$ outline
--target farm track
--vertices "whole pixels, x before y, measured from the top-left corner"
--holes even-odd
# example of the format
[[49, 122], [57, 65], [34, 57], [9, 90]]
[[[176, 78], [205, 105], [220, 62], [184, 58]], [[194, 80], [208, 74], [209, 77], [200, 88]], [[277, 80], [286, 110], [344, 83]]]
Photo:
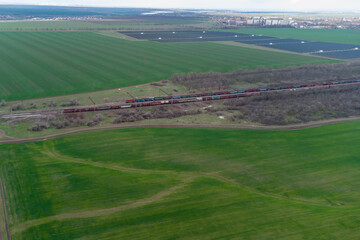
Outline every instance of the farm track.
[[31, 220], [23, 223], [13, 228], [13, 233], [18, 233], [23, 231], [30, 227], [40, 225], [51, 221], [67, 219], [76, 218], [83, 218], [99, 216], [113, 213], [121, 211], [139, 207], [155, 202], [159, 201], [172, 194], [178, 190], [184, 187], [188, 183], [190, 183], [193, 179], [193, 177], [188, 177], [180, 184], [165, 190], [145, 199], [141, 199], [131, 203], [112, 208], [102, 209], [95, 210], [75, 213], [68, 213], [47, 217], [39, 219]]
[[202, 128], [225, 129], [232, 129], [255, 130], [296, 130], [322, 126], [325, 125], [353, 121], [359, 121], [360, 117], [354, 117], [350, 118], [343, 118], [339, 119], [327, 120], [316, 122], [301, 124], [281, 126], [267, 126], [247, 124], [128, 124], [112, 126], [96, 127], [72, 130], [60, 133], [43, 136], [39, 137], [29, 138], [16, 138], [8, 136], [4, 133], [3, 137], [9, 138], [9, 140], [0, 140], [0, 144], [22, 143], [43, 141], [51, 139], [76, 133], [99, 130], [125, 129], [130, 128]]
[[92, 161], [78, 158], [75, 158], [58, 153], [53, 146], [49, 147], [46, 147], [42, 152], [48, 156], [55, 158], [61, 161], [67, 161], [89, 165], [97, 167], [103, 168], [120, 171], [124, 171], [142, 173], [168, 174], [184, 175], [188, 177], [209, 177], [214, 178], [221, 181], [226, 182], [238, 187], [243, 188], [251, 192], [267, 196], [283, 199], [306, 203], [314, 204], [319, 205], [328, 205], [327, 203], [305, 200], [307, 199], [290, 198], [275, 194], [264, 192], [259, 191], [250, 187], [241, 184], [233, 180], [220, 175], [215, 172], [186, 172], [182, 171], [160, 170], [144, 169], [134, 168], [130, 168], [118, 166], [112, 166], [110, 165]]

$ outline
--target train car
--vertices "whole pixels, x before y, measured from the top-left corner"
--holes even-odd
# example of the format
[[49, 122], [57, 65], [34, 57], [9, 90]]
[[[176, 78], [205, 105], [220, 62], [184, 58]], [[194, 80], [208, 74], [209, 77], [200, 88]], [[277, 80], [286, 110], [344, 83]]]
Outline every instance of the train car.
[[224, 92], [216, 92], [212, 94], [214, 95], [221, 95], [230, 94], [230, 92], [228, 91]]
[[268, 89], [266, 88], [262, 88], [264, 89], [260, 89], [260, 91], [268, 91]]
[[63, 113], [73, 113], [77, 110], [75, 109], [65, 109], [64, 108]]
[[135, 103], [137, 101], [135, 100], [126, 100], [126, 103]]
[[220, 96], [220, 99], [225, 99], [236, 98], [236, 95], [224, 95]]
[[140, 107], [143, 105], [140, 103], [135, 103], [131, 104], [132, 109], [133, 108]]
[[164, 100], [164, 98], [162, 97], [155, 97], [154, 99], [155, 101], [160, 100]]
[[248, 89], [250, 90], [245, 90], [245, 92], [258, 92], [260, 90], [258, 89]]
[[108, 110], [112, 107], [108, 106], [99, 106], [98, 109], [99, 111]]
[[119, 107], [122, 109], [129, 108], [133, 107], [130, 105], [123, 105]]
[[142, 107], [151, 106], [152, 103], [148, 102], [146, 103], [142, 103], [141, 105]]
[[153, 102], [152, 101], [151, 106], [162, 105], [162, 103], [160, 102]]
[[183, 100], [179, 100], [178, 103], [184, 103], [197, 101], [194, 99], [185, 99]]
[[213, 100], [220, 100], [220, 96], [214, 96], [210, 98]]
[[120, 105], [113, 105], [112, 104], [111, 109], [120, 109]]

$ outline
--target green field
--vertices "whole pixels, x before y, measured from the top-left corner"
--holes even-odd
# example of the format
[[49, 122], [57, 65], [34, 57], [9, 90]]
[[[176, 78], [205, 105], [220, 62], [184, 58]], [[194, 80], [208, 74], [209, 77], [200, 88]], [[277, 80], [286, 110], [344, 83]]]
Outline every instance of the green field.
[[104, 24], [99, 24], [83, 21], [65, 21], [59, 20], [61, 21], [4, 21], [0, 22], [0, 31], [4, 31], [35, 30], [79, 30], [100, 29], [111, 29], [112, 26]]
[[0, 98], [8, 100], [25, 99], [83, 92], [114, 88], [145, 83], [166, 79], [176, 73], [218, 71], [222, 72], [245, 68], [279, 67], [283, 66], [322, 63], [333, 61], [320, 58], [310, 57], [222, 45], [211, 43], [183, 43], [165, 44], [143, 41], [127, 41], [90, 32], [0, 32]]
[[239, 130], [142, 128], [82, 133], [43, 142], [0, 146], [1, 170], [12, 239], [262, 239], [359, 239], [358, 223], [360, 219], [360, 183], [359, 166], [360, 122], [349, 122], [310, 129], [291, 131], [269, 131]]
[[232, 32], [242, 33], [253, 34], [277, 37], [282, 38], [288, 38], [305, 40], [314, 41], [318, 41], [329, 42], [351, 44], [360, 44], [360, 30], [348, 29], [305, 29], [283, 28], [259, 28], [255, 29], [244, 29], [228, 30]]
[[78, 20], [70, 20], [26, 21], [0, 21], [0, 31], [48, 31], [71, 30], [116, 30], [151, 29], [160, 29], [179, 28], [183, 28], [184, 25], [191, 26], [203, 27], [210, 26], [211, 22], [207, 21], [195, 19], [178, 18], [170, 19], [152, 18], [148, 19], [144, 19], [122, 20], [94, 20], [90, 21]]

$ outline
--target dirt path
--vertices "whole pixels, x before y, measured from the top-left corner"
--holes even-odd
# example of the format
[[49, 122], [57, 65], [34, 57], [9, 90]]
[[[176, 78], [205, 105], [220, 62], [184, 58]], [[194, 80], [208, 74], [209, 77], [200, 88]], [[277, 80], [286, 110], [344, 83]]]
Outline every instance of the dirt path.
[[68, 135], [70, 134], [90, 131], [99, 130], [123, 129], [130, 128], [162, 128], [160, 127], [169, 128], [204, 128], [227, 129], [235, 129], [270, 130], [294, 130], [303, 129], [322, 126], [325, 125], [353, 121], [359, 121], [360, 117], [355, 117], [351, 118], [347, 118], [328, 120], [303, 124], [280, 126], [268, 126], [245, 124], [128, 124], [89, 128], [77, 129], [55, 134], [39, 137], [30, 138], [22, 139], [18, 138], [10, 137], [4, 134], [3, 137], [9, 138], [9, 140], [0, 140], [0, 144], [21, 143], [42, 141]]
[[193, 177], [189, 177], [183, 181], [185, 182], [158, 193], [150, 197], [143, 199], [127, 204], [112, 208], [89, 211], [74, 213], [69, 213], [52, 216], [39, 219], [31, 220], [23, 223], [13, 228], [13, 233], [21, 232], [25, 230], [30, 227], [36, 226], [45, 223], [56, 220], [60, 220], [72, 218], [83, 218], [99, 216], [107, 214], [115, 213], [120, 211], [134, 208], [144, 206], [144, 205], [159, 201], [170, 195], [180, 189], [184, 187], [193, 180]]
[[48, 156], [62, 161], [66, 161], [75, 163], [79, 163], [96, 167], [108, 169], [113, 170], [129, 172], [143, 173], [162, 174], [179, 174], [191, 176], [197, 176], [188, 172], [179, 172], [163, 170], [159, 170], [143, 169], [135, 168], [121, 167], [123, 166], [105, 164], [100, 162], [96, 162], [79, 158], [75, 158], [70, 156], [67, 156], [56, 151], [53, 145], [51, 146], [46, 146], [41, 152]]

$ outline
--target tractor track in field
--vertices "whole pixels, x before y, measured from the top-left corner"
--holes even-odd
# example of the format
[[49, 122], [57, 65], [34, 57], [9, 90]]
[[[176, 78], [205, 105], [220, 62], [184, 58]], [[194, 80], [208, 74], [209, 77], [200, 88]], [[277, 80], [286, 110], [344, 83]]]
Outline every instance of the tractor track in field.
[[198, 128], [221, 129], [231, 129], [254, 130], [296, 130], [316, 127], [343, 122], [358, 121], [360, 120], [360, 117], [353, 117], [351, 118], [344, 118], [328, 120], [321, 121], [302, 124], [279, 126], [269, 126], [246, 124], [141, 124], [127, 124], [111, 126], [95, 127], [70, 130], [65, 132], [38, 137], [28, 138], [17, 138], [8, 136], [0, 129], [0, 136], [10, 139], [8, 140], [0, 140], [0, 144], [22, 143], [43, 141], [51, 139], [76, 133], [99, 130], [127, 129], [128, 128]]
[[[204, 177], [212, 178], [219, 181], [227, 183], [250, 192], [264, 196], [269, 197], [306, 204], [332, 207], [335, 205], [329, 205], [328, 203], [313, 201], [297, 198], [292, 198], [268, 192], [264, 192], [242, 184], [236, 181], [223, 176], [216, 172], [191, 172], [164, 170], [141, 169], [110, 165], [79, 158], [64, 155], [56, 151], [53, 145], [47, 145], [42, 149], [39, 147], [43, 154], [61, 161], [66, 161], [76, 163], [84, 164], [96, 167], [120, 171], [134, 172], [138, 173], [165, 174], [183, 175], [184, 177], [181, 184], [171, 187], [152, 196], [126, 204], [115, 207], [102, 209], [71, 213], [65, 213], [56, 215], [27, 221], [19, 224], [12, 228], [12, 233], [15, 234], [22, 232], [29, 228], [47, 223], [52, 221], [76, 218], [84, 218], [100, 216], [134, 208], [145, 206], [145, 205], [160, 201], [180, 189], [186, 186], [186, 184], [191, 183], [195, 178]], [[2, 185], [1, 188], [1, 195], [2, 191]], [[9, 230], [8, 234], [10, 234]]]
[[14, 233], [19, 233], [27, 229], [27, 228], [43, 224], [49, 222], [57, 220], [69, 219], [74, 218], [85, 218], [99, 216], [113, 213], [121, 211], [139, 207], [159, 201], [170, 195], [180, 189], [184, 187], [195, 178], [191, 176], [187, 178], [180, 184], [172, 187], [147, 198], [142, 199], [123, 205], [111, 208], [88, 211], [73, 213], [66, 213], [38, 219], [32, 220], [22, 223], [12, 229]]
[[147, 174], [147, 173], [156, 174], [164, 174], [181, 175], [194, 178], [199, 177], [208, 177], [225, 182], [229, 183], [237, 187], [248, 190], [250, 192], [258, 194], [269, 197], [274, 197], [280, 199], [284, 199], [299, 202], [317, 205], [322, 205], [331, 206], [327, 203], [312, 201], [308, 200], [299, 198], [291, 198], [276, 194], [268, 192], [263, 192], [248, 186], [242, 184], [234, 180], [225, 177], [216, 172], [189, 172], [183, 171], [161, 170], [145, 169], [135, 168], [131, 168], [115, 165], [111, 165], [84, 159], [71, 157], [60, 153], [55, 149], [54, 145], [46, 146], [42, 149], [42, 153], [50, 157], [57, 159], [61, 161], [67, 161], [75, 163], [79, 163], [101, 168], [119, 171], [132, 172]]

